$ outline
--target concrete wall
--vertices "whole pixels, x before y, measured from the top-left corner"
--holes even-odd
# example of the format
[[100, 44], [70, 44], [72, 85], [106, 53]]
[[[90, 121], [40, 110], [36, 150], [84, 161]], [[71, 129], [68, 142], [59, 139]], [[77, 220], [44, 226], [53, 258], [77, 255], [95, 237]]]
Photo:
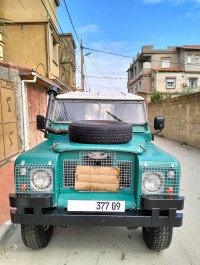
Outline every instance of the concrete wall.
[[177, 51], [172, 51], [168, 53], [166, 53], [162, 52], [164, 53], [152, 54], [151, 56], [151, 60], [152, 68], [162, 68], [162, 59], [166, 58], [170, 59], [170, 68], [180, 68], [180, 65], [176, 63], [180, 62], [179, 61], [179, 53], [178, 55]]
[[7, 62], [11, 62], [14, 64], [28, 67], [35, 70], [44, 76], [47, 76], [48, 70], [48, 60], [47, 45], [45, 24], [37, 24], [33, 25], [29, 24], [21, 25], [15, 24], [17, 25], [8, 26], [6, 30], [6, 34], [10, 37], [8, 38], [2, 38], [6, 44], [4, 47], [4, 54], [3, 61]]
[[61, 34], [58, 36], [62, 39], [61, 44], [59, 47], [59, 63], [60, 79], [72, 89], [72, 90], [76, 89], [76, 83], [75, 74], [76, 69], [75, 64], [75, 50], [76, 48], [72, 34], [68, 33], [70, 34]]
[[167, 138], [181, 143], [185, 142], [192, 146], [200, 148], [200, 92], [188, 95], [174, 98], [157, 103], [149, 103], [148, 108], [150, 128], [152, 133], [154, 131], [153, 124], [155, 116], [165, 116], [165, 127], [162, 133]]
[[[36, 0], [32, 1], [28, 0], [21, 0], [23, 7], [18, 0], [1, 0], [0, 3], [1, 1], [0, 17], [10, 19], [15, 22], [48, 22], [47, 12], [46, 11], [42, 4], [41, 0]], [[49, 5], [47, 0], [43, 0], [53, 21], [56, 26], [57, 26], [57, 22]], [[50, 3], [53, 9], [55, 14], [57, 14], [57, 5], [55, 0], [49, 0]]]
[[[152, 90], [155, 89], [160, 92], [163, 93], [171, 94], [172, 93], [179, 93], [183, 91], [184, 87], [184, 83], [187, 83], [189, 86], [189, 78], [197, 78], [197, 85], [199, 88], [200, 84], [200, 75], [196, 73], [175, 72], [156, 72], [154, 70], [152, 76], [154, 80], [154, 87], [152, 87]], [[173, 88], [166, 88], [166, 78], [175, 78], [176, 80], [176, 87], [172, 89]]]

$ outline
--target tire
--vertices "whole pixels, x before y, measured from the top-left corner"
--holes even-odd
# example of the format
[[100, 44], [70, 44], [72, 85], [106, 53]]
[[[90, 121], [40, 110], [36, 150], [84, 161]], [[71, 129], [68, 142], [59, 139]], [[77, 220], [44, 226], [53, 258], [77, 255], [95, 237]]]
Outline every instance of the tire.
[[143, 227], [143, 234], [144, 240], [149, 249], [160, 251], [166, 249], [170, 246], [172, 238], [173, 232], [173, 228], [169, 227], [150, 228]]
[[22, 239], [25, 245], [26, 246], [33, 249], [39, 249], [43, 248], [47, 246], [51, 238], [53, 230], [53, 226], [34, 225], [29, 225], [21, 224], [21, 231]]
[[98, 120], [88, 120], [84, 121], [79, 121], [69, 124], [69, 137], [70, 141], [79, 143], [96, 144], [123, 144], [129, 142], [132, 138], [132, 126], [129, 124], [124, 122], [116, 121], [110, 121], [106, 120], [102, 121]]

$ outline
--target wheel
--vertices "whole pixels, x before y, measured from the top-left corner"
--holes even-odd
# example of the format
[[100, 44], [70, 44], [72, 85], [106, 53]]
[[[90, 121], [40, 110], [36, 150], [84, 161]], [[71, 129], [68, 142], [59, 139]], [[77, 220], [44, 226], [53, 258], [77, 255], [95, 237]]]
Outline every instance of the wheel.
[[39, 249], [43, 248], [47, 246], [51, 238], [53, 230], [53, 226], [34, 225], [28, 225], [22, 224], [21, 227], [21, 231], [22, 239], [25, 245], [26, 246], [33, 249]]
[[143, 234], [144, 240], [149, 249], [160, 251], [166, 249], [170, 246], [172, 238], [173, 230], [173, 228], [169, 227], [148, 228], [145, 227], [143, 227]]
[[105, 121], [97, 120], [88, 120], [84, 121], [79, 121], [69, 124], [69, 137], [70, 141], [79, 143], [96, 144], [121, 144], [129, 142], [132, 138], [132, 127], [130, 124], [123, 122], [117, 121], [113, 121], [103, 120]]

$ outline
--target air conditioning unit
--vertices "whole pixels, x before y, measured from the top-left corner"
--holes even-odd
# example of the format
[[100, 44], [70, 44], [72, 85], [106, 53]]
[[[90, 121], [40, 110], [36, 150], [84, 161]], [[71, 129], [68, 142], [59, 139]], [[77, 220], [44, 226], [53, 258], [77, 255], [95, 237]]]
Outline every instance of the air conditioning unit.
[[189, 86], [189, 82], [186, 82], [182, 85], [185, 87]]

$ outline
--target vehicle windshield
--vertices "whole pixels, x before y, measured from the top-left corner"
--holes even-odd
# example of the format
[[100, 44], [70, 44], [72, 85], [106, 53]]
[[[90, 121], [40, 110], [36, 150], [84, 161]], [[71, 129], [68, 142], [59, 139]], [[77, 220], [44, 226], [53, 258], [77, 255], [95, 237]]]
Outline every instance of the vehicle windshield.
[[69, 123], [80, 120], [120, 120], [128, 123], [135, 124], [145, 124], [147, 120], [146, 117], [145, 105], [144, 101], [124, 101], [126, 102], [118, 101], [114, 101], [110, 102], [106, 101], [81, 101], [75, 100], [77, 101], [61, 100], [55, 100], [55, 102], [52, 114], [51, 120], [56, 123]]

